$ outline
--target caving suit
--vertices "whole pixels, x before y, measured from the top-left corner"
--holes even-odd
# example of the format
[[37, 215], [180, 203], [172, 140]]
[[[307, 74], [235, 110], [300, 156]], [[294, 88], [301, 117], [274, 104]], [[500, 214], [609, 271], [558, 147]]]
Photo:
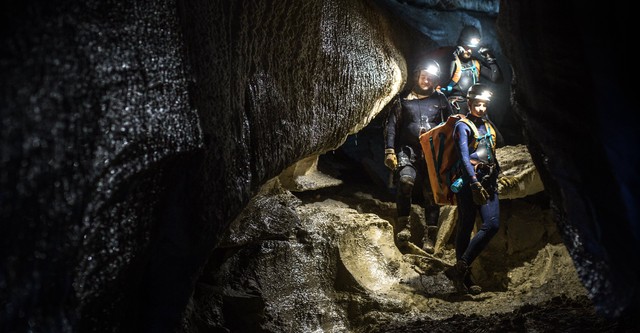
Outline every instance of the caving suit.
[[[499, 171], [499, 166], [495, 153], [494, 137], [487, 130], [486, 121], [470, 114], [466, 117], [476, 126], [478, 133], [478, 138], [474, 137], [474, 133], [468, 125], [461, 121], [456, 122], [454, 132], [456, 143], [461, 159], [460, 173], [464, 182], [462, 189], [456, 195], [458, 214], [458, 221], [455, 241], [456, 247], [456, 256], [458, 260], [464, 260], [469, 266], [486, 246], [499, 229], [499, 202], [497, 188], [497, 182]], [[473, 181], [473, 175], [487, 191], [489, 196], [486, 204], [481, 206], [474, 203], [470, 185]], [[482, 224], [473, 238], [470, 237], [474, 226], [477, 212], [480, 212]], [[478, 143], [474, 150], [473, 146], [474, 140]]]
[[419, 185], [425, 200], [425, 213], [427, 226], [437, 226], [439, 207], [435, 205], [428, 181], [427, 169], [419, 139], [419, 135], [445, 121], [453, 112], [444, 94], [436, 89], [428, 98], [402, 99], [399, 106], [391, 110], [385, 128], [385, 148], [394, 148], [398, 159], [398, 165], [394, 173], [394, 180], [397, 186], [396, 199], [398, 217], [409, 216], [412, 202], [414, 183]]
[[448, 98], [453, 107], [453, 111], [460, 114], [465, 114], [469, 111], [467, 103], [466, 95], [469, 88], [480, 81], [481, 77], [489, 80], [495, 83], [500, 83], [503, 79], [503, 75], [498, 63], [494, 60], [490, 62], [484, 62], [475, 57], [467, 60], [459, 59], [457, 55], [453, 57], [456, 59], [451, 62], [451, 71], [450, 75], [451, 79], [447, 86], [443, 87], [442, 91]]

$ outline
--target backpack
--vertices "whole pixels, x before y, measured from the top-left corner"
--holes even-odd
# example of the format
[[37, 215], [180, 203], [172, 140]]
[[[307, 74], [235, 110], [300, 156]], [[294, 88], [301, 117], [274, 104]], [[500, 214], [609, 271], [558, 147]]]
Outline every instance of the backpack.
[[[455, 194], [450, 187], [452, 183], [459, 175], [459, 171], [460, 161], [454, 137], [454, 129], [457, 122], [461, 121], [468, 125], [473, 132], [475, 139], [470, 146], [474, 151], [477, 147], [480, 137], [476, 126], [462, 114], [455, 114], [448, 117], [446, 121], [433, 128], [420, 136], [420, 141], [428, 171], [430, 187], [436, 204], [441, 205], [455, 205]], [[491, 135], [492, 139], [492, 146], [495, 147], [495, 131], [489, 122], [485, 120], [485, 125], [487, 129], [487, 134]]]

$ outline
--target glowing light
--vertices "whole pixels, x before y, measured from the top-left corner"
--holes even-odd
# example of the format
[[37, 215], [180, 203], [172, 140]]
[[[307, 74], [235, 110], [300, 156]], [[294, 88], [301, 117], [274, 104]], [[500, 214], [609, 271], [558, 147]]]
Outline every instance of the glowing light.
[[429, 65], [426, 70], [428, 74], [436, 76], [439, 76], [439, 70], [436, 66], [432, 65]]
[[485, 89], [477, 98], [477, 99], [486, 100], [490, 100], [492, 96], [492, 93], [490, 91], [486, 90]]

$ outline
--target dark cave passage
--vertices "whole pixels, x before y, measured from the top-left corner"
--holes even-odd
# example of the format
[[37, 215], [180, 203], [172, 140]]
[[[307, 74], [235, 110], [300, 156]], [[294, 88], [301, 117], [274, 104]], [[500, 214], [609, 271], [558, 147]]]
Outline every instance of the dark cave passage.
[[[351, 0], [252, 2], [217, 0], [100, 1], [10, 1], [3, 6], [0, 63], [2, 93], [0, 144], [0, 331], [68, 333], [88, 330], [107, 333], [158, 328], [170, 332], [252, 331], [273, 332], [397, 332], [401, 331], [634, 332], [639, 327], [640, 227], [638, 216], [639, 160], [634, 148], [640, 137], [634, 123], [613, 116], [631, 109], [633, 85], [623, 85], [625, 45], [612, 37], [630, 35], [633, 12], [621, 4], [545, 1], [439, 1]], [[514, 157], [513, 168], [536, 166], [520, 173], [518, 185], [500, 204], [504, 225], [486, 257], [472, 269], [488, 292], [476, 298], [450, 298], [452, 287], [440, 271], [452, 261], [451, 234], [441, 233], [439, 257], [403, 250], [394, 244], [395, 196], [383, 158], [382, 128], [390, 100], [407, 92], [413, 67], [427, 57], [450, 51], [463, 24], [479, 27], [505, 73], [505, 82], [495, 85], [496, 110], [491, 116], [505, 137], [504, 152], [527, 155], [522, 164]], [[298, 192], [276, 183], [299, 161], [317, 166], [333, 186]], [[453, 211], [443, 206], [443, 229], [452, 232]], [[412, 242], [420, 243], [419, 222]], [[421, 219], [419, 208], [411, 215]]]

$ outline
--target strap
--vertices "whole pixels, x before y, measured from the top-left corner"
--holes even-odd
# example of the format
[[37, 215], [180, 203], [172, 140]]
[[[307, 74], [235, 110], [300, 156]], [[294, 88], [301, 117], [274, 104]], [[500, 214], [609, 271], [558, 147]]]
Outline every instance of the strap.
[[473, 84], [478, 83], [480, 79], [480, 69], [481, 69], [479, 61], [476, 59], [472, 59], [471, 64], [472, 62], [472, 66], [467, 67], [461, 70], [467, 71], [471, 71], [472, 72]]
[[476, 138], [476, 140], [479, 136], [479, 133], [474, 123], [467, 118], [466, 117], [464, 118], [459, 119], [466, 124], [470, 127], [474, 134], [474, 138]]
[[477, 147], [479, 139], [480, 139], [478, 130], [474, 123], [467, 118], [463, 118], [459, 120], [461, 121], [468, 125], [471, 129], [474, 135], [473, 147], [474, 151]]
[[486, 129], [486, 134], [482, 137], [488, 138], [491, 151], [491, 153], [490, 157], [495, 155], [495, 145], [496, 145], [494, 137], [495, 137], [495, 134], [492, 134], [495, 132], [493, 127], [490, 122], [485, 119], [482, 119]]
[[451, 180], [455, 179], [460, 173], [459, 170], [461, 164], [461, 160], [459, 159], [457, 159], [455, 163], [451, 166], [447, 173], [447, 176], [448, 182], [447, 186], [450, 186]]
[[477, 59], [473, 59], [473, 61], [474, 65], [477, 70], [478, 76], [480, 75], [481, 66], [479, 61]]
[[438, 157], [436, 157], [435, 152], [435, 148], [433, 140], [433, 137], [430, 137], [429, 140], [430, 147], [434, 165], [436, 170], [436, 173], [439, 185], [442, 187], [442, 180], [440, 174], [440, 170], [441, 166], [438, 162], [439, 160], [441, 161], [444, 142], [441, 139], [440, 149], [440, 153], [439, 151]]
[[[455, 70], [451, 79], [448, 85], [443, 89], [446, 91], [450, 92], [456, 84], [457, 84], [461, 77], [462, 65], [459, 57], [455, 54]], [[475, 69], [475, 74], [478, 77], [474, 77], [474, 84], [479, 80], [481, 67], [480, 62], [476, 59], [472, 59]]]
[[491, 154], [495, 154], [495, 144], [496, 146], [495, 137], [495, 130], [489, 121], [482, 119], [486, 129], [486, 135], [480, 136], [476, 126], [473, 122], [465, 117], [458, 120], [463, 122], [469, 126], [473, 132], [475, 140], [473, 142], [473, 150], [477, 149], [479, 143], [482, 138], [487, 137], [489, 138], [489, 142], [491, 147]]
[[487, 134], [489, 137], [492, 149], [493, 147], [494, 149], [496, 145], [495, 138], [496, 134], [495, 130], [491, 124], [492, 123], [484, 119], [483, 120], [484, 124], [486, 129], [487, 129]]
[[458, 82], [461, 76], [461, 71], [462, 65], [460, 60], [458, 56], [456, 54], [455, 59], [455, 61], [456, 69], [451, 80], [454, 84]]
[[[495, 147], [496, 142], [495, 141], [495, 130], [491, 124], [490, 122], [485, 119], [482, 119], [484, 124], [487, 131], [488, 132], [484, 135], [490, 137], [490, 139], [492, 147]], [[462, 121], [470, 127], [474, 134], [474, 137], [478, 140], [481, 138], [477, 129], [477, 128], [473, 122], [466, 118], [461, 118], [460, 121]]]
[[458, 56], [454, 54], [455, 62], [455, 69], [452, 77], [449, 83], [444, 89], [445, 91], [450, 92], [451, 92], [453, 88], [458, 82], [461, 76], [461, 69], [462, 65], [460, 60]]

